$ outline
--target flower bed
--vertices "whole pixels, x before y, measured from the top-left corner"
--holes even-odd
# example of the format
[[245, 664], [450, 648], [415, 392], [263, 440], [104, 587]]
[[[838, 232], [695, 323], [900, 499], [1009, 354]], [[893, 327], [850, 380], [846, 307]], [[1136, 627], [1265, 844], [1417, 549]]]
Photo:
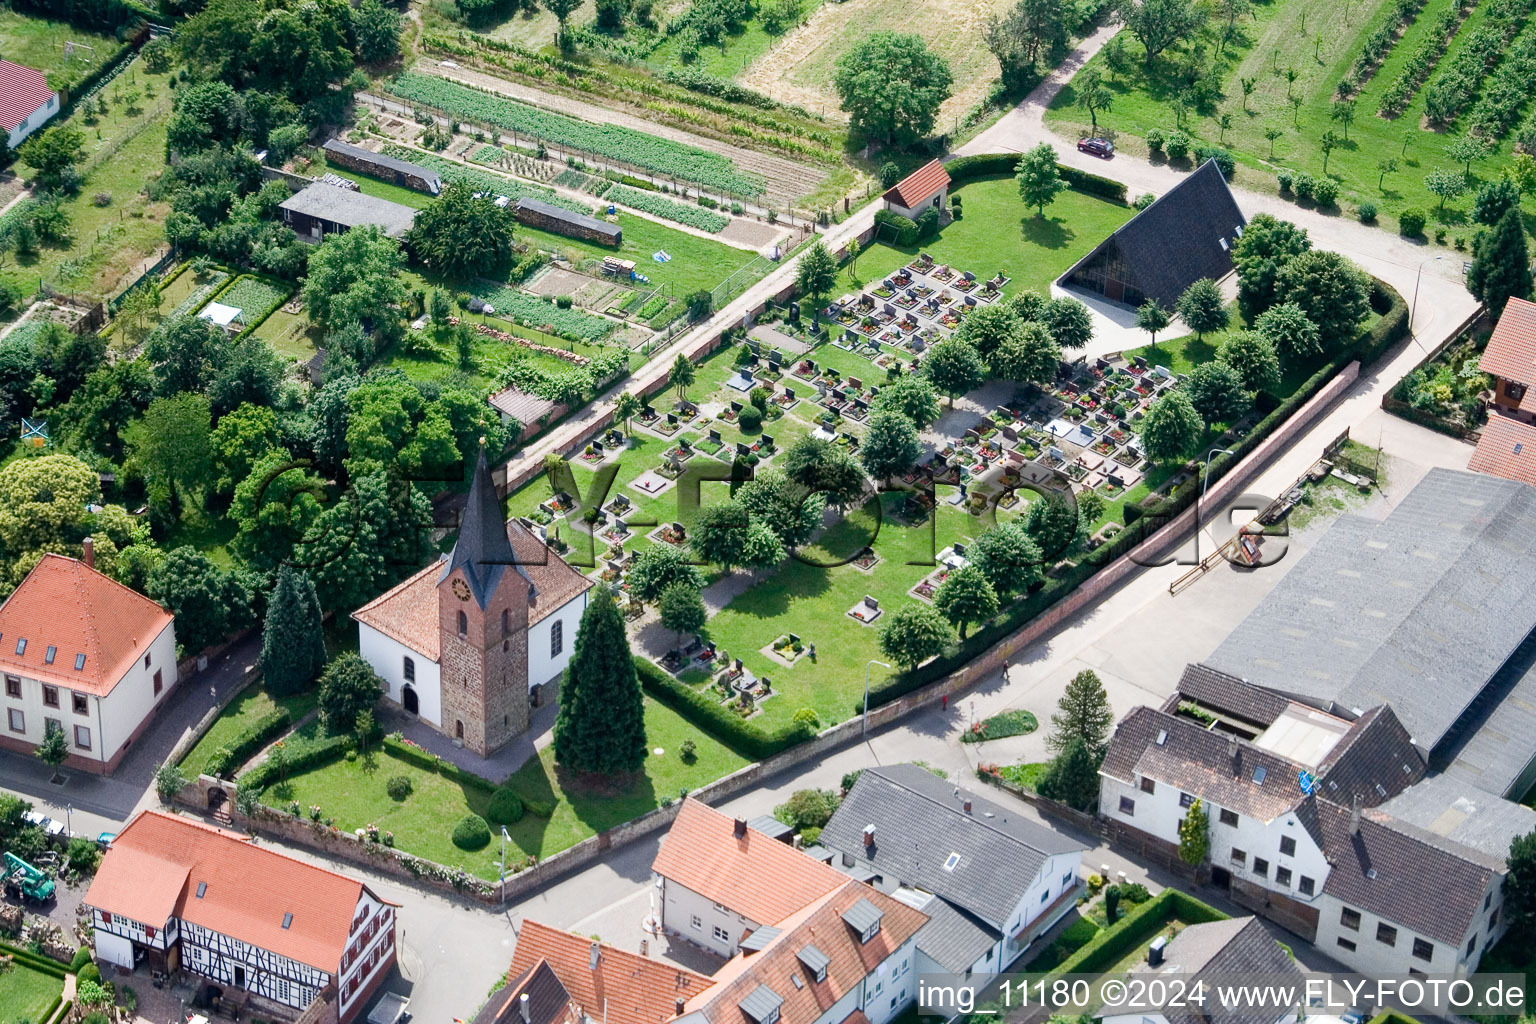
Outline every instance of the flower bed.
[[1038, 722], [1035, 715], [1026, 710], [1015, 709], [1001, 712], [986, 719], [977, 722], [961, 736], [961, 742], [974, 743], [1032, 733], [1038, 728]]

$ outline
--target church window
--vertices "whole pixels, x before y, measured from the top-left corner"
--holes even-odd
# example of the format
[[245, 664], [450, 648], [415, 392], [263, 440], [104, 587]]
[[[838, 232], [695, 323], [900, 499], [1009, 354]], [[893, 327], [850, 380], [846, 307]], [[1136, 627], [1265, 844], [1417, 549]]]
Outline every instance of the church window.
[[464, 611], [458, 611], [457, 627], [459, 636], [463, 637], [467, 635], [467, 628], [468, 624], [467, 615]]
[[501, 628], [503, 636], [509, 636], [511, 631], [510, 626], [510, 619], [509, 610], [503, 609], [501, 613]]
[[557, 620], [552, 624], [550, 636], [550, 656], [553, 657], [559, 656], [563, 650], [563, 621]]

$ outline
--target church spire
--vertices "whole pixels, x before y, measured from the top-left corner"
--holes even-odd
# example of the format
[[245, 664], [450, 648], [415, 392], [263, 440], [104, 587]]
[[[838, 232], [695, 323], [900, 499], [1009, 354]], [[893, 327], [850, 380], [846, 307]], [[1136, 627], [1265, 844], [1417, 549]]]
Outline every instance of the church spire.
[[462, 568], [479, 606], [485, 608], [503, 573], [512, 569], [516, 560], [491, 474], [485, 447], [482, 442], [479, 448], [467, 501], [461, 522], [459, 535], [439, 581], [448, 577], [455, 569]]

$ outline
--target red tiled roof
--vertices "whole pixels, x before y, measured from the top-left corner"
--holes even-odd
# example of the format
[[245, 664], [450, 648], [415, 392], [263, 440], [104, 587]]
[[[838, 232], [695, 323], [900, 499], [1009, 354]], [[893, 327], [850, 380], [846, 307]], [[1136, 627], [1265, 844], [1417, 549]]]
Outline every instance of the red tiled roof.
[[[698, 1012], [711, 1024], [754, 1024], [737, 1004], [763, 984], [783, 1000], [779, 1017], [786, 1022], [814, 1021], [856, 987], [884, 961], [906, 943], [929, 919], [927, 915], [860, 882], [845, 878], [844, 885], [783, 923], [784, 930], [762, 952], [736, 955], [715, 974], [713, 987], [688, 1002], [687, 1012]], [[882, 912], [879, 931], [865, 943], [840, 916], [861, 900], [867, 900]], [[825, 978], [817, 983], [797, 958], [805, 946], [813, 946], [829, 960]]]
[[[13, 671], [44, 682], [100, 696], [107, 695], [173, 620], [173, 616], [153, 601], [70, 557], [47, 553], [0, 608], [0, 671]], [[16, 653], [19, 640], [27, 640], [23, 653]], [[85, 656], [81, 670], [74, 669], [80, 654]], [[55, 649], [51, 665], [48, 659], [49, 648]]]
[[[160, 929], [172, 916], [194, 923], [335, 975], [351, 934], [356, 907], [365, 892], [381, 903], [387, 903], [355, 880], [255, 845], [251, 838], [185, 818], [147, 810], [131, 820], [113, 840], [84, 899], [86, 905]], [[293, 915], [287, 928], [282, 925], [286, 914]]]
[[1481, 435], [1477, 448], [1467, 464], [1470, 470], [1536, 486], [1536, 426], [1495, 413], [1490, 415]]
[[0, 59], [0, 126], [9, 131], [46, 104], [54, 94], [41, 71]]
[[734, 835], [735, 820], [690, 797], [685, 800], [651, 867], [656, 874], [675, 882], [761, 925], [775, 925], [845, 883], [848, 876], [784, 843], [749, 828], [740, 839]]
[[938, 159], [934, 159], [905, 178], [884, 193], [883, 198], [909, 209], [913, 209], [933, 197], [939, 190], [948, 186], [951, 180], [943, 165]]
[[1479, 362], [1479, 368], [1485, 372], [1526, 385], [1536, 384], [1536, 304], [1519, 298], [1510, 298], [1490, 338]]
[[[676, 1016], [676, 1000], [689, 998], [708, 987], [711, 979], [681, 967], [657, 961], [526, 919], [519, 934], [509, 977], [516, 980], [542, 960], [549, 965], [576, 1005], [589, 1017], [610, 1024], [660, 1024]], [[591, 965], [594, 946], [597, 952], [596, 968]]]

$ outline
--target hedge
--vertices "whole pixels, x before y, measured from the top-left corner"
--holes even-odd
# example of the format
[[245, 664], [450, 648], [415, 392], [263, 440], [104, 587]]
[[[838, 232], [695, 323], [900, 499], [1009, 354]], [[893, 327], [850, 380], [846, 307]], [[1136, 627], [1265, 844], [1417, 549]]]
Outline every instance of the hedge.
[[[953, 187], [978, 178], [1015, 174], [1020, 154], [1007, 153], [978, 155], [958, 158], [944, 165]], [[1127, 202], [1126, 184], [1058, 163], [1058, 174], [1075, 190], [1122, 204]]]
[[0, 942], [0, 951], [13, 957], [18, 963], [35, 970], [62, 980], [68, 972], [65, 965], [51, 958], [5, 942]]
[[[287, 775], [292, 776], [314, 768], [320, 767], [342, 758], [354, 744], [351, 735], [340, 735], [305, 744], [290, 756], [287, 767]], [[251, 784], [259, 789], [264, 788], [277, 780], [269, 778], [272, 774], [270, 762], [264, 762], [239, 775], [238, 782]]]
[[62, 991], [49, 1005], [39, 1019], [38, 1024], [46, 1024], [53, 1020], [63, 1001]]
[[1153, 898], [1126, 912], [1115, 925], [1105, 929], [1050, 972], [1056, 976], [1070, 974], [1099, 974], [1118, 962], [1171, 920], [1178, 919], [1190, 925], [1227, 919], [1227, 915], [1179, 890], [1167, 888]]
[[231, 755], [224, 771], [238, 769], [276, 738], [287, 731], [292, 723], [291, 713], [285, 708], [279, 708], [259, 719], [239, 735], [227, 748]]
[[[1143, 504], [1123, 517], [1128, 527], [1088, 554], [1078, 563], [1047, 579], [1044, 585], [981, 626], [964, 641], [952, 646], [933, 660], [870, 687], [869, 707], [878, 707], [956, 671], [1039, 616], [1105, 566], [1128, 553], [1192, 503], [1200, 491], [1199, 477], [1171, 496]], [[1355, 358], [1367, 366], [1408, 333], [1408, 309], [1399, 292], [1382, 282], [1373, 278], [1370, 299], [1371, 308], [1381, 319], [1352, 346], [1324, 365], [1295, 392], [1282, 401], [1227, 453], [1212, 460], [1203, 472], [1213, 480], [1220, 479], [1230, 467], [1253, 451], [1256, 447]], [[854, 705], [854, 713], [863, 711], [862, 699]]]
[[915, 245], [919, 236], [919, 226], [913, 219], [883, 209], [876, 212], [874, 219], [877, 238], [881, 227], [888, 227], [896, 234], [892, 244], [898, 247], [909, 247]]
[[70, 1013], [75, 1002], [71, 999], [63, 1002], [56, 1019], [61, 1022], [66, 1021], [70, 1019]]
[[[390, 735], [382, 740], [386, 752], [400, 760], [426, 771], [433, 772], [461, 785], [493, 794], [504, 788], [485, 778], [462, 768], [450, 761], [443, 760], [426, 750]], [[547, 818], [555, 812], [555, 801], [532, 799], [525, 794], [517, 793], [526, 812]]]
[[[814, 728], [793, 722], [768, 730], [749, 724], [709, 694], [676, 680], [650, 661], [636, 657], [635, 665], [643, 690], [659, 702], [677, 712], [705, 733], [737, 753], [758, 761], [766, 759], [814, 736]], [[533, 811], [533, 804], [524, 803]]]

